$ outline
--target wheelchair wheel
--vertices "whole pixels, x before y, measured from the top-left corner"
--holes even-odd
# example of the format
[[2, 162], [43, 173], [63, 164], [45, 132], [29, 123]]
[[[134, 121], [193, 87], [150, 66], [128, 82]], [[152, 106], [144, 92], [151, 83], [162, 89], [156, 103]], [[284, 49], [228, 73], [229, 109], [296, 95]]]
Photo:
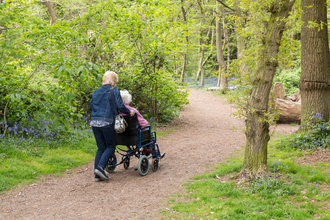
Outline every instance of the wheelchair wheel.
[[148, 173], [149, 169], [149, 161], [147, 156], [145, 155], [144, 155], [140, 157], [138, 163], [138, 170], [141, 176], [145, 176]]
[[130, 165], [130, 158], [128, 157], [127, 156], [124, 160], [123, 164], [124, 168], [124, 169], [128, 169]]
[[109, 173], [115, 172], [114, 171], [116, 167], [117, 166], [113, 165], [117, 163], [117, 159], [115, 154], [114, 153], [113, 157], [109, 158], [108, 162], [106, 166], [106, 171]]
[[155, 173], [158, 169], [159, 163], [159, 159], [157, 158], [153, 158], [152, 163], [152, 169]]

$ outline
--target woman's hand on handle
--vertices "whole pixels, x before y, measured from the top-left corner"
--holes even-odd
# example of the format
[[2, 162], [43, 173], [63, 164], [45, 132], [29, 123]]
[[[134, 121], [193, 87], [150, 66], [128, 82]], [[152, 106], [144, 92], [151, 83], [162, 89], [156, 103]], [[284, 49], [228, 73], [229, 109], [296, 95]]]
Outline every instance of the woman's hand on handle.
[[135, 112], [131, 110], [130, 111], [130, 115], [131, 117], [134, 116]]

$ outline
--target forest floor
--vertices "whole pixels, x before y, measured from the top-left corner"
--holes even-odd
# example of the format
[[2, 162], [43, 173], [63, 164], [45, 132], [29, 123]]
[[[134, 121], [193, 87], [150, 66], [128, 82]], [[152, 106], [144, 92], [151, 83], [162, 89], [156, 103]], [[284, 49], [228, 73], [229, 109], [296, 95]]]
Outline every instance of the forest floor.
[[[224, 159], [234, 154], [238, 154], [241, 148], [245, 143], [245, 136], [243, 132], [244, 125], [243, 121], [230, 116], [235, 110], [225, 103], [224, 99], [207, 91], [199, 90], [190, 90], [188, 98], [190, 102], [181, 113], [180, 118], [174, 120], [166, 127], [159, 130], [168, 130], [169, 134], [159, 138], [157, 142], [161, 152], [166, 152], [166, 156], [161, 160], [158, 171], [154, 172], [150, 169], [148, 174], [142, 178], [137, 171], [133, 170], [137, 167], [137, 158], [132, 158], [130, 167], [127, 171], [122, 166], [118, 166], [114, 173], [109, 174], [110, 181], [94, 182], [93, 167], [93, 162], [66, 172], [61, 177], [49, 176], [42, 177], [38, 182], [22, 187], [18, 187], [0, 194], [0, 219], [123, 219], [157, 219], [161, 217], [161, 210], [166, 210], [170, 196], [184, 191], [183, 183], [188, 182], [191, 177], [213, 169], [213, 165], [224, 161]], [[271, 128], [271, 132], [284, 134], [296, 131], [299, 127], [283, 124]]]

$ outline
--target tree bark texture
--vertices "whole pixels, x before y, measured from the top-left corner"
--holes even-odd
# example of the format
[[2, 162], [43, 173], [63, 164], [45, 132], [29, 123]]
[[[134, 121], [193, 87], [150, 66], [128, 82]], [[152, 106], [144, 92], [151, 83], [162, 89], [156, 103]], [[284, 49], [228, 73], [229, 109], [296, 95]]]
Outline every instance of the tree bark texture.
[[[182, 56], [183, 56], [182, 61], [182, 66], [181, 77], [180, 81], [183, 82], [184, 82], [185, 75], [186, 61], [186, 52], [184, 52]], [[184, 5], [184, 0], [181, 0], [181, 7], [182, 15], [185, 25], [187, 25], [186, 10], [185, 12]], [[185, 36], [186, 40], [187, 46], [188, 48], [189, 40], [189, 39], [187, 35]]]
[[[302, 18], [303, 24], [301, 28], [301, 74], [299, 86], [301, 93], [301, 102], [302, 112], [301, 121], [303, 126], [312, 114], [320, 113], [325, 121], [329, 121], [330, 112], [330, 93], [329, 89], [330, 81], [330, 67], [329, 44], [328, 39], [327, 16], [327, 11], [326, 0], [302, 0], [301, 3], [303, 11]], [[316, 22], [320, 27], [309, 27], [309, 22]]]
[[[239, 0], [235, 0], [234, 2], [235, 10], [235, 14], [236, 18], [235, 20], [236, 28], [235, 28], [237, 40], [237, 55], [239, 60], [243, 60], [242, 59], [244, 55], [245, 46], [245, 42], [244, 38], [240, 32], [239, 30], [241, 30], [244, 25], [244, 22], [242, 18], [242, 12], [240, 7], [239, 6]], [[248, 68], [247, 67], [244, 62], [241, 62], [239, 65], [241, 76], [241, 80], [244, 81], [244, 75], [247, 71]]]
[[227, 71], [226, 64], [223, 57], [222, 40], [222, 34], [220, 21], [220, 17], [216, 17], [216, 40], [217, 58], [218, 64], [220, 69], [222, 70], [218, 72], [223, 74], [219, 74], [220, 78], [220, 92], [222, 93], [226, 92], [227, 86], [228, 88], [228, 83], [227, 79], [224, 75], [225, 72]]
[[268, 104], [270, 92], [277, 65], [277, 56], [282, 36], [285, 29], [285, 23], [283, 19], [288, 17], [290, 11], [291, 11], [294, 1], [286, 0], [278, 1], [274, 1], [269, 21], [265, 24], [265, 31], [262, 37], [262, 48], [259, 55], [260, 57], [257, 64], [256, 74], [247, 107], [246, 132], [245, 130], [246, 138], [245, 154], [242, 171], [240, 172], [254, 176], [258, 173], [267, 170], [267, 145], [270, 138], [269, 135], [269, 123], [265, 114], [268, 112]]
[[288, 123], [295, 122], [299, 123], [301, 119], [301, 102], [294, 102], [290, 100], [288, 100], [277, 98], [275, 101], [276, 110], [278, 115], [279, 115], [279, 120], [278, 118], [277, 122], [282, 123]]
[[50, 18], [50, 24], [52, 25], [56, 23], [57, 18], [55, 10], [52, 2], [48, 0], [44, 0], [46, 1], [42, 1], [42, 4], [46, 6], [47, 7]]

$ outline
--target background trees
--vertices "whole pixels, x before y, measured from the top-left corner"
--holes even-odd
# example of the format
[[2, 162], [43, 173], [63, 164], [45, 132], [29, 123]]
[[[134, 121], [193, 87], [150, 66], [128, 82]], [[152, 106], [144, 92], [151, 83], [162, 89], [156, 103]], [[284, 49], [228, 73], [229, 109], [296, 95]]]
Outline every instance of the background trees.
[[129, 90], [133, 95], [133, 105], [140, 109], [150, 121], [167, 121], [178, 115], [183, 105], [187, 103], [187, 94], [177, 89], [184, 82], [192, 81], [195, 86], [204, 86], [206, 77], [218, 78], [218, 85], [224, 94], [227, 90], [229, 77], [237, 89], [230, 92], [230, 99], [238, 108], [237, 114], [243, 116], [247, 121], [246, 131], [247, 135], [245, 169], [254, 174], [266, 164], [267, 144], [269, 137], [268, 127], [272, 120], [273, 111], [269, 106], [269, 94], [272, 87], [273, 79], [285, 81], [288, 91], [297, 91], [298, 80], [301, 72], [300, 87], [302, 95], [303, 121], [307, 120], [310, 114], [318, 112], [327, 119], [330, 113], [328, 97], [329, 53], [326, 2], [298, 1], [293, 5], [293, 1], [268, 0], [262, 1], [182, 0], [178, 1], [160, 0], [145, 0], [129, 1], [125, 0], [88, 2], [83, 0], [75, 1], [67, 0], [53, 1], [21, 1], [0, 2], [0, 113], [3, 133], [6, 123], [23, 122], [30, 118], [52, 118], [55, 123], [80, 120], [86, 112], [91, 93], [100, 85], [102, 74], [109, 69], [116, 71], [119, 75], [119, 88]]

